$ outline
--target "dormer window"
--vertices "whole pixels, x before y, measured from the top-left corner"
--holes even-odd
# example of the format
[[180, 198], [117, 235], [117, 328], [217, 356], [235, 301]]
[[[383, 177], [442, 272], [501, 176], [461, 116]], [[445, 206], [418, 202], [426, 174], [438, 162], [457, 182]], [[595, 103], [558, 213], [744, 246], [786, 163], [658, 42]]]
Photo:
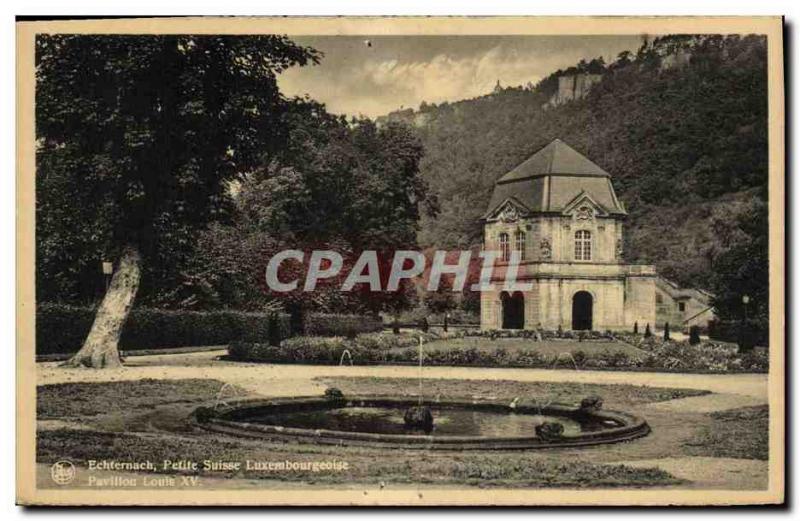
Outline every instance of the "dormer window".
[[510, 261], [510, 248], [509, 237], [507, 233], [501, 233], [499, 236], [499, 243], [501, 254], [501, 259], [504, 263]]
[[575, 261], [590, 261], [592, 252], [591, 236], [591, 232], [586, 230], [580, 230], [575, 233]]

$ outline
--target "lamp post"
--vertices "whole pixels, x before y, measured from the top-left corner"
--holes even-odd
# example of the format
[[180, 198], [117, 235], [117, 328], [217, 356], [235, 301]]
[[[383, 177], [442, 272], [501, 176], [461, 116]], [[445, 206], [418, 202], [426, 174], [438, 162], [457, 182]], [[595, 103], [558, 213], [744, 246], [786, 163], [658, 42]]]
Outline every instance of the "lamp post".
[[109, 287], [111, 276], [113, 272], [113, 266], [112, 262], [106, 261], [102, 261], [102, 272], [104, 276], [106, 292], [107, 292]]
[[748, 306], [750, 299], [749, 295], [742, 295], [742, 300], [744, 312], [743, 322], [740, 335], [739, 344], [740, 350], [750, 350], [752, 347], [752, 341], [750, 329], [748, 322]]
[[747, 310], [750, 299], [749, 295], [744, 294], [742, 298], [742, 302], [744, 307], [744, 318], [745, 324], [747, 323], [748, 315], [748, 314]]

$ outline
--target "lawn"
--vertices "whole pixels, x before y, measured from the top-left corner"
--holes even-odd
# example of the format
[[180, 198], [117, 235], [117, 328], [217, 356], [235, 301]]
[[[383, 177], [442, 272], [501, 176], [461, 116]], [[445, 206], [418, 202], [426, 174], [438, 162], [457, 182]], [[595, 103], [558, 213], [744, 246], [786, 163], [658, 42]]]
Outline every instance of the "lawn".
[[[467, 397], [480, 400], [512, 400], [516, 398], [534, 399], [539, 402], [546, 401], [570, 404], [579, 403], [581, 399], [589, 395], [598, 395], [603, 398], [606, 408], [617, 408], [625, 410], [632, 407], [675, 399], [710, 394], [704, 390], [647, 387], [630, 385], [610, 385], [577, 383], [521, 382], [509, 380], [486, 381], [474, 380], [425, 379], [423, 383], [423, 393], [429, 397], [437, 396], [442, 399]], [[417, 395], [419, 382], [415, 379], [392, 378], [340, 377], [319, 379], [323, 384], [341, 389], [345, 394], [408, 395]]]
[[[640, 457], [649, 457], [673, 450], [673, 446], [648, 437], [619, 447], [517, 452], [468, 451], [436, 452], [355, 447], [336, 447], [267, 440], [253, 440], [202, 431], [191, 426], [187, 419], [195, 407], [214, 400], [223, 383], [218, 380], [186, 380], [89, 383], [74, 383], [39, 387], [37, 408], [43, 420], [37, 435], [38, 461], [46, 464], [65, 458], [85, 467], [89, 459], [112, 459], [122, 461], [204, 460], [315, 461], [335, 459], [348, 462], [348, 470], [339, 472], [315, 472], [308, 470], [278, 473], [251, 470], [198, 472], [203, 476], [264, 479], [326, 484], [346, 483], [385, 484], [417, 483], [518, 487], [642, 487], [675, 485], [682, 482], [658, 468], [637, 468], [619, 463], [621, 450], [626, 459], [637, 458], [636, 446], [645, 448]], [[555, 401], [573, 402], [588, 394], [599, 394], [605, 398], [607, 407], [633, 411], [649, 403], [683, 397], [701, 395], [704, 391], [650, 388], [622, 385], [528, 383], [501, 381], [426, 380], [426, 392], [452, 396], [511, 398], [519, 395]], [[412, 380], [368, 378], [335, 378], [321, 381], [351, 393], [378, 394], [383, 393], [412, 394], [416, 388]]]
[[[125, 381], [101, 383], [70, 383], [39, 386], [37, 390], [37, 419], [75, 418], [151, 411], [155, 405], [162, 406], [185, 404], [198, 404], [214, 400], [225, 383], [214, 380], [203, 379], [159, 380], [149, 378], [135, 381]], [[244, 392], [227, 386], [225, 396]]]
[[768, 405], [716, 412], [711, 414], [712, 422], [701, 429], [694, 438], [686, 442], [688, 452], [700, 456], [726, 457], [768, 460], [769, 409]]

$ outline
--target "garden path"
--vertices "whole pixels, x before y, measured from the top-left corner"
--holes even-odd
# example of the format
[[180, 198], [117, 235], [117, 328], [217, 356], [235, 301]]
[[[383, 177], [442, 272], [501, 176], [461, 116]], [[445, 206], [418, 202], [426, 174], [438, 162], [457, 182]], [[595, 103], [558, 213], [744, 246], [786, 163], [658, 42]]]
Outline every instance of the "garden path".
[[[216, 359], [227, 352], [221, 350], [186, 354], [142, 356], [128, 358], [126, 367], [118, 369], [89, 370], [58, 367], [58, 363], [38, 363], [37, 385], [71, 382], [96, 382], [150, 378], [165, 379], [210, 378], [238, 385], [250, 391], [267, 396], [279, 396], [321, 393], [325, 387], [313, 379], [321, 377], [363, 377], [416, 378], [420, 370], [414, 366], [340, 366], [269, 364], [232, 362]], [[552, 382], [573, 382], [603, 384], [623, 384], [659, 387], [702, 389], [730, 396], [687, 398], [660, 403], [659, 408], [703, 406], [703, 412], [767, 403], [767, 374], [697, 374], [619, 371], [559, 370], [515, 368], [440, 367], [424, 367], [423, 378], [446, 378], [480, 380], [506, 380]]]

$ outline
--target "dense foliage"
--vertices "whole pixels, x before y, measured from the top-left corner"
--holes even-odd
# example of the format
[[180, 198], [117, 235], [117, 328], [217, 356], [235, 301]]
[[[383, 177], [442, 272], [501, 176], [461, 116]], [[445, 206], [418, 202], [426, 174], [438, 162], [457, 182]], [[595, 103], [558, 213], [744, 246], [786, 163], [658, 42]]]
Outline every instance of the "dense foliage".
[[[318, 61], [318, 53], [281, 36], [109, 35], [39, 35], [36, 40], [37, 224], [37, 300], [92, 301], [102, 289], [100, 260], [116, 260], [121, 249], [132, 246], [144, 256], [142, 296], [153, 303], [180, 299], [179, 273], [193, 251], [195, 231], [225, 217], [230, 209], [229, 182], [280, 155], [288, 138], [285, 122], [294, 106], [304, 101], [284, 99], [277, 88], [276, 75], [290, 67]], [[168, 288], [168, 295], [160, 294], [160, 288]]]
[[[658, 272], [676, 282], [724, 293], [724, 289], [712, 281], [711, 273], [734, 269], [726, 258], [727, 252], [751, 245], [733, 256], [751, 255], [753, 283], [763, 289], [755, 294], [765, 303], [765, 228], [751, 232], [740, 228], [740, 216], [766, 215], [767, 157], [767, 101], [766, 40], [759, 36], [662, 37], [642, 46], [638, 54], [624, 53], [611, 65], [596, 59], [552, 74], [534, 87], [507, 88], [495, 94], [455, 103], [427, 104], [418, 113], [393, 113], [385, 119], [415, 122], [427, 151], [420, 169], [440, 202], [441, 212], [437, 219], [424, 219], [420, 242], [425, 246], [464, 247], [480, 243], [481, 225], [478, 219], [486, 209], [494, 181], [555, 138], [562, 139], [611, 173], [618, 195], [629, 210], [625, 249], [627, 261], [657, 264]], [[558, 77], [581, 72], [602, 74], [602, 80], [592, 88], [586, 98], [554, 107], [546, 106], [558, 85]], [[688, 53], [688, 62], [677, 64], [669, 59], [679, 52]], [[737, 290], [730, 277], [721, 274], [731, 292]], [[763, 239], [752, 245], [754, 235]]]
[[104, 293], [99, 261], [116, 259], [120, 249], [131, 244], [144, 255], [140, 305], [195, 309], [289, 310], [294, 317], [313, 310], [375, 312], [405, 308], [415, 299], [409, 283], [393, 294], [372, 293], [360, 286], [345, 295], [322, 283], [315, 293], [270, 294], [264, 287], [264, 267], [272, 254], [283, 249], [332, 249], [355, 259], [362, 250], [416, 249], [419, 214], [434, 215], [437, 207], [418, 171], [423, 148], [413, 131], [401, 122], [380, 126], [365, 118], [351, 120], [328, 113], [323, 105], [306, 98], [286, 99], [278, 90], [275, 76], [289, 67], [317, 62], [320, 54], [279, 36], [41, 36], [37, 41], [37, 300], [86, 305]]
[[[297, 111], [291, 122], [287, 152], [281, 159], [272, 162], [246, 176], [238, 186], [231, 224], [214, 226], [200, 235], [198, 252], [184, 275], [184, 284], [190, 287], [195, 297], [193, 304], [203, 307], [226, 305], [246, 309], [258, 309], [276, 304], [294, 313], [299, 309], [332, 312], [343, 311], [375, 313], [406, 308], [414, 301], [415, 295], [408, 280], [396, 293], [371, 292], [365, 284], [357, 284], [351, 292], [338, 291], [344, 279], [363, 250], [377, 250], [383, 287], [388, 277], [390, 264], [395, 250], [416, 249], [420, 215], [435, 215], [436, 203], [419, 173], [422, 145], [411, 129], [403, 123], [393, 123], [379, 127], [368, 119], [347, 120], [328, 114], [322, 106], [309, 103], [305, 112]], [[305, 270], [299, 265], [293, 275], [300, 279], [298, 291], [279, 293], [265, 292], [264, 271], [269, 258], [284, 248], [304, 251], [306, 266], [312, 250], [333, 250], [345, 257], [340, 276], [319, 282], [314, 292], [302, 292]]]

